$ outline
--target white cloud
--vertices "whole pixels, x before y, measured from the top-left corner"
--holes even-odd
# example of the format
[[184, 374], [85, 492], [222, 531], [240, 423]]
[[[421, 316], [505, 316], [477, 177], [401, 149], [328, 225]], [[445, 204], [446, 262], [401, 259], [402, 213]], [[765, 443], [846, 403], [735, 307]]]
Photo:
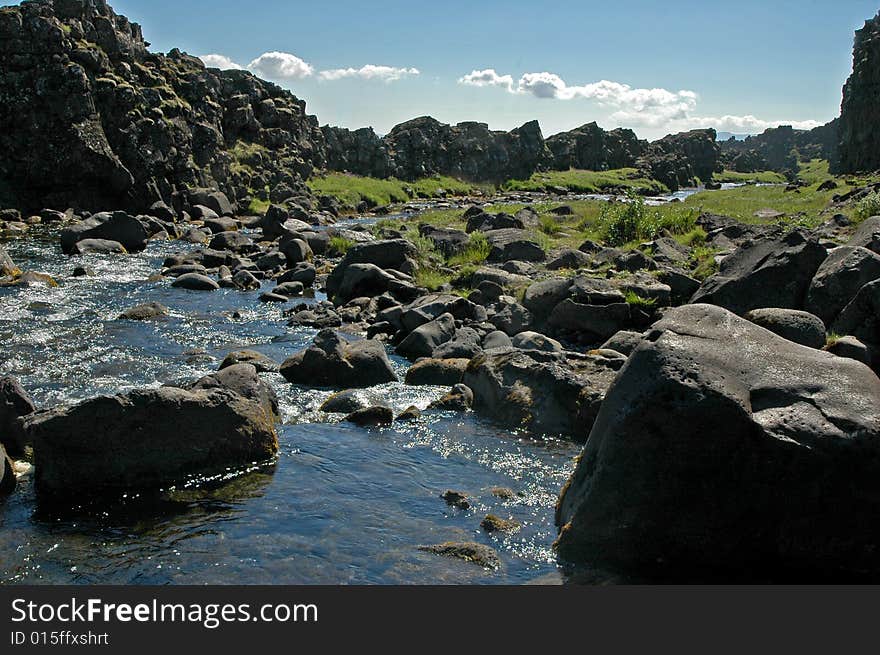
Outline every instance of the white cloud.
[[218, 68], [222, 70], [241, 70], [243, 67], [236, 63], [227, 56], [214, 53], [216, 54], [207, 54], [199, 57], [205, 65], [210, 68]]
[[758, 133], [770, 128], [774, 128], [783, 125], [790, 125], [795, 129], [808, 130], [822, 125], [821, 121], [811, 120], [777, 120], [769, 121], [760, 119], [752, 115], [739, 116], [731, 115], [725, 115], [718, 117], [689, 117], [687, 121], [691, 127], [713, 127], [720, 131], [739, 133]]
[[755, 133], [771, 127], [782, 125], [791, 125], [796, 129], [811, 129], [822, 124], [814, 120], [793, 121], [789, 120], [766, 121], [751, 115], [740, 116], [726, 115], [718, 117], [696, 115], [699, 97], [696, 92], [689, 90], [672, 91], [661, 88], [634, 88], [627, 84], [606, 80], [583, 85], [569, 85], [557, 74], [545, 71], [523, 74], [516, 83], [510, 75], [501, 75], [493, 69], [476, 70], [458, 79], [459, 84], [481, 87], [502, 87], [512, 94], [529, 95], [542, 99], [572, 100], [577, 99], [593, 100], [600, 105], [614, 110], [609, 119], [617, 124], [627, 127], [661, 128], [683, 130], [701, 127], [713, 127], [720, 131]]
[[301, 79], [313, 75], [314, 71], [313, 66], [295, 55], [289, 53], [273, 51], [262, 54], [251, 62], [247, 68], [256, 74], [271, 79], [280, 80]]
[[501, 86], [506, 88], [511, 91], [514, 83], [511, 75], [500, 75], [493, 69], [486, 69], [484, 70], [475, 70], [459, 79], [459, 84], [481, 87], [492, 86]]
[[358, 69], [352, 68], [343, 68], [320, 71], [319, 76], [322, 80], [333, 81], [348, 78], [358, 78], [368, 80], [376, 79], [388, 82], [395, 81], [407, 76], [415, 76], [420, 74], [419, 70], [415, 68], [402, 68], [378, 65], [368, 64]]

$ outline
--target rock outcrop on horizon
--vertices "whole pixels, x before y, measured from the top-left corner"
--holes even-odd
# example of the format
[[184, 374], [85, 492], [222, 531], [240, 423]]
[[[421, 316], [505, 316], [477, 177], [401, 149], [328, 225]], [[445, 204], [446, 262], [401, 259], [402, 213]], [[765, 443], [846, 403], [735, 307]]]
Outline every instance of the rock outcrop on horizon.
[[880, 169], [880, 133], [877, 128], [880, 118], [880, 12], [873, 18], [866, 21], [863, 28], [856, 31], [853, 52], [853, 71], [843, 89], [839, 134], [839, 155], [831, 170], [841, 173], [874, 171]]
[[790, 126], [781, 126], [767, 129], [763, 133], [740, 140], [732, 138], [721, 143], [720, 158], [725, 168], [739, 172], [748, 173], [770, 170], [796, 177], [799, 162], [818, 158], [834, 161], [837, 156], [839, 118], [811, 130], [797, 130]]
[[150, 53], [139, 25], [115, 13], [105, 0], [29, 0], [0, 10], [0, 205], [32, 209], [50, 207], [101, 210], [109, 208], [142, 211], [159, 200], [170, 203], [175, 191], [198, 186], [222, 190], [232, 199], [239, 199], [253, 191], [284, 185], [294, 194], [307, 193], [303, 182], [315, 167], [323, 167], [323, 138], [316, 119], [305, 114], [305, 103], [286, 91], [247, 72], [207, 69], [200, 60], [175, 49], [166, 55]]
[[555, 170], [582, 169], [596, 171], [629, 167], [634, 167], [638, 158], [648, 146], [648, 142], [639, 139], [632, 130], [620, 128], [608, 131], [601, 128], [594, 121], [576, 129], [551, 136], [545, 141], [552, 154], [551, 168]]
[[664, 184], [674, 191], [682, 187], [692, 186], [698, 178], [703, 182], [710, 181], [715, 172], [720, 172], [720, 165], [718, 161], [719, 147], [714, 129], [709, 128], [668, 135], [650, 144], [639, 158], [636, 164], [643, 174]]
[[465, 122], [454, 125], [445, 124], [425, 115], [395, 126], [384, 138], [378, 137], [370, 127], [353, 131], [343, 128], [326, 126], [322, 128], [327, 146], [328, 168], [379, 178], [394, 177], [410, 181], [435, 175], [447, 175], [475, 182], [499, 182], [511, 179], [525, 179], [546, 165], [551, 157], [537, 121], [532, 121], [508, 132], [490, 130], [485, 123]]

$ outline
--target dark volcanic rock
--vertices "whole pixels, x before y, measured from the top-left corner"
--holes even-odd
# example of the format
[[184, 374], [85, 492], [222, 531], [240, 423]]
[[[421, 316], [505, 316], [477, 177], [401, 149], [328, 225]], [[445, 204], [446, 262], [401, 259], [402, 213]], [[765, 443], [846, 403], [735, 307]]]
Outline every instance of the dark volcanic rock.
[[754, 309], [745, 314], [744, 318], [792, 342], [813, 348], [823, 348], [826, 344], [826, 327], [819, 317], [804, 311], [788, 309], [768, 308]]
[[856, 31], [853, 52], [853, 72], [844, 86], [839, 127], [839, 151], [837, 160], [832, 167], [835, 172], [875, 171], [880, 168], [880, 136], [876, 128], [880, 118], [880, 13], [867, 21], [862, 29]]
[[549, 161], [550, 157], [537, 121], [533, 121], [509, 132], [490, 131], [485, 123], [467, 122], [452, 126], [441, 123], [430, 117], [419, 117], [396, 126], [381, 140], [371, 129], [363, 129], [352, 132], [343, 128], [329, 127], [322, 128], [326, 140], [328, 166], [334, 170], [344, 170], [375, 177], [397, 177], [408, 181], [439, 174], [474, 181], [501, 181], [509, 179], [525, 179]]
[[534, 432], [567, 436], [580, 441], [585, 440], [602, 403], [606, 390], [616, 375], [620, 365], [601, 356], [574, 356], [570, 359], [561, 354], [528, 350], [492, 350], [473, 359], [466, 370], [463, 382], [474, 391], [474, 409], [512, 427], [526, 428]]
[[0, 378], [0, 442], [12, 456], [22, 456], [26, 444], [26, 437], [22, 430], [18, 419], [33, 413], [36, 409], [32, 400], [20, 385], [17, 380], [11, 377]]
[[850, 302], [865, 284], [880, 278], [880, 256], [865, 248], [844, 246], [833, 250], [817, 271], [810, 285], [805, 302], [805, 309], [816, 315], [827, 323], [831, 323], [845, 306]]
[[701, 129], [667, 136], [650, 144], [640, 157], [636, 166], [647, 176], [663, 183], [674, 191], [682, 187], [694, 185], [695, 177], [707, 182], [720, 169], [718, 160], [719, 146], [716, 140], [716, 133], [714, 129]]
[[361, 388], [398, 380], [383, 345], [377, 341], [372, 340], [348, 341], [330, 329], [324, 329], [317, 335], [312, 346], [294, 355], [281, 365], [280, 372], [291, 383], [308, 386], [328, 387], [344, 389], [349, 388]]
[[34, 445], [37, 490], [44, 494], [70, 498], [82, 493], [158, 488], [184, 480], [193, 475], [214, 473], [268, 459], [275, 455], [278, 445], [272, 420], [258, 402], [247, 399], [226, 387], [191, 391], [170, 387], [136, 390], [123, 395], [91, 399], [72, 407], [34, 413], [24, 420], [25, 428]]
[[557, 134], [547, 138], [546, 143], [553, 156], [552, 167], [556, 170], [567, 170], [571, 168], [595, 171], [634, 167], [638, 158], [648, 145], [646, 141], [640, 141], [632, 130], [619, 128], [607, 132], [593, 122], [570, 131]]
[[[302, 180], [323, 163], [323, 136], [315, 119], [305, 114], [305, 104], [284, 90], [245, 71], [207, 70], [201, 61], [175, 49], [166, 55], [149, 53], [139, 25], [115, 13], [104, 0], [40, 0], [2, 9], [0, 18], [0, 186], [14, 194], [9, 203], [20, 207], [73, 206], [94, 211], [110, 207], [141, 211], [162, 200], [177, 213], [188, 205], [203, 204], [219, 215], [230, 214], [232, 204], [224, 199], [246, 194], [248, 189], [285, 183], [304, 195], [309, 194]], [[195, 196], [176, 193], [193, 186]], [[212, 194], [219, 188], [226, 196]]]
[[880, 555], [876, 548], [875, 528], [880, 512], [880, 380], [863, 364], [791, 343], [720, 308], [707, 305], [690, 305], [671, 310], [635, 351], [608, 392], [579, 463], [557, 506], [558, 553], [568, 560], [606, 561], [648, 572], [671, 571], [676, 580], [723, 571], [724, 579], [746, 579], [768, 574], [778, 576], [786, 569], [815, 574], [859, 573], [876, 577], [880, 571]]
[[794, 309], [802, 308], [813, 277], [826, 258], [826, 251], [818, 242], [816, 238], [798, 229], [782, 237], [769, 237], [761, 238], [747, 244], [722, 261], [719, 272], [707, 279], [692, 298], [692, 303], [710, 303], [724, 307], [738, 314], [742, 314], [752, 309], [771, 307]]

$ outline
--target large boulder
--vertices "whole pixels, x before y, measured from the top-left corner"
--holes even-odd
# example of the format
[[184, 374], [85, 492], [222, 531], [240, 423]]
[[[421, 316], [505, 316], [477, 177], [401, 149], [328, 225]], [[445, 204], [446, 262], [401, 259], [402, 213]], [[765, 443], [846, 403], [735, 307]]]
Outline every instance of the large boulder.
[[744, 318], [790, 341], [813, 348], [823, 348], [826, 344], [827, 338], [825, 325], [819, 317], [804, 311], [774, 308], [764, 308], [750, 311], [745, 314]]
[[455, 319], [452, 314], [446, 313], [433, 320], [420, 326], [411, 332], [396, 348], [398, 353], [410, 359], [414, 360], [420, 357], [429, 357], [433, 355], [435, 349], [451, 340], [455, 334]]
[[337, 388], [341, 389], [362, 388], [398, 380], [382, 343], [372, 340], [348, 341], [331, 329], [324, 329], [315, 337], [313, 345], [289, 358], [281, 365], [280, 372], [288, 382], [305, 386]]
[[859, 225], [846, 245], [853, 247], [862, 247], [880, 255], [880, 216], [874, 216], [866, 219]]
[[0, 444], [4, 445], [9, 453], [14, 456], [21, 456], [26, 445], [25, 437], [18, 419], [33, 413], [36, 409], [32, 400], [14, 377], [2, 377], [0, 381]]
[[0, 445], [0, 498], [10, 493], [15, 489], [16, 483], [16, 479], [11, 459], [6, 452], [1, 442]]
[[172, 387], [131, 391], [122, 395], [94, 398], [73, 406], [34, 413], [24, 419], [24, 427], [34, 446], [37, 491], [60, 498], [75, 498], [84, 493], [115, 492], [147, 488], [156, 489], [185, 480], [195, 475], [212, 474], [270, 459], [276, 454], [278, 445], [272, 419], [260, 404], [226, 388], [188, 390]]
[[219, 370], [200, 379], [188, 387], [191, 390], [230, 389], [243, 397], [258, 403], [268, 418], [274, 422], [280, 421], [280, 414], [278, 398], [273, 388], [259, 377], [256, 366], [248, 361], [223, 367]]
[[129, 252], [140, 252], [146, 248], [150, 233], [146, 226], [137, 218], [121, 211], [111, 213], [105, 212], [93, 215], [88, 219], [65, 228], [61, 233], [61, 244], [63, 252], [67, 254], [76, 254], [76, 243], [89, 239], [118, 242]]
[[841, 335], [854, 336], [867, 346], [870, 352], [873, 367], [880, 372], [880, 280], [875, 280], [861, 288], [854, 298], [840, 313], [832, 325], [832, 332]]
[[507, 229], [496, 229], [485, 233], [490, 247], [490, 251], [487, 261], [492, 262], [522, 261], [537, 262], [546, 260], [546, 253], [529, 232], [522, 230], [509, 228]]
[[740, 315], [752, 309], [771, 307], [799, 309], [803, 307], [812, 279], [828, 254], [816, 238], [800, 230], [795, 230], [783, 236], [759, 238], [747, 244], [722, 261], [719, 272], [707, 279], [693, 297], [691, 303], [708, 303], [718, 305]]
[[826, 324], [832, 322], [840, 312], [856, 295], [861, 288], [867, 283], [880, 278], [880, 256], [863, 247], [842, 246], [833, 250], [817, 271], [809, 287], [805, 302], [805, 309], [822, 319]]
[[474, 410], [512, 427], [528, 429], [533, 432], [565, 436], [580, 441], [585, 439], [603, 401], [606, 390], [617, 374], [622, 362], [599, 355], [579, 355], [515, 349], [494, 349], [471, 359], [462, 382], [474, 392]]
[[875, 525], [880, 517], [880, 379], [863, 364], [792, 343], [721, 308], [700, 303], [670, 310], [633, 353], [607, 394], [575, 472], [564, 489], [557, 508], [558, 552], [565, 560], [603, 561], [641, 572], [673, 574], [677, 580], [716, 574], [729, 579], [782, 575], [784, 568], [808, 575], [841, 573], [880, 574]]

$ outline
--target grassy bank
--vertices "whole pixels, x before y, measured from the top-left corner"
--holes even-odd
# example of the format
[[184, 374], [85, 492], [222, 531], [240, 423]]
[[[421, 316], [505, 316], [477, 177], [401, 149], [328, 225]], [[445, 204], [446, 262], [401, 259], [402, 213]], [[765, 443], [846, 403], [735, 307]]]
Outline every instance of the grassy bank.
[[307, 183], [313, 192], [320, 195], [328, 195], [337, 198], [344, 206], [353, 209], [363, 200], [372, 206], [379, 206], [405, 202], [418, 198], [433, 198], [449, 196], [464, 196], [479, 192], [490, 193], [494, 192], [494, 188], [465, 182], [446, 176], [436, 176], [411, 182], [398, 180], [394, 178], [380, 179], [364, 177], [342, 173], [331, 173], [310, 179]]
[[729, 170], [725, 170], [721, 173], [717, 173], [713, 176], [713, 180], [717, 182], [728, 183], [754, 183], [777, 184], [783, 184], [787, 182], [786, 178], [782, 174], [772, 171], [766, 171], [749, 173], [745, 173]]
[[594, 193], [617, 192], [624, 190], [632, 190], [640, 194], [657, 195], [668, 193], [669, 189], [658, 181], [639, 176], [638, 171], [632, 167], [607, 171], [590, 171], [582, 170], [552, 171], [536, 173], [528, 180], [512, 180], [503, 185], [504, 190], [542, 192], [552, 187], [564, 187], [574, 193]]

